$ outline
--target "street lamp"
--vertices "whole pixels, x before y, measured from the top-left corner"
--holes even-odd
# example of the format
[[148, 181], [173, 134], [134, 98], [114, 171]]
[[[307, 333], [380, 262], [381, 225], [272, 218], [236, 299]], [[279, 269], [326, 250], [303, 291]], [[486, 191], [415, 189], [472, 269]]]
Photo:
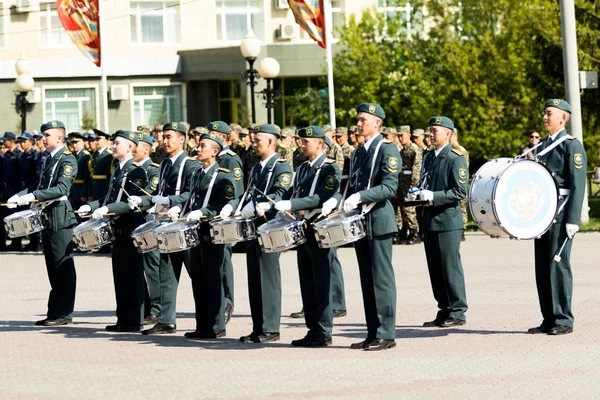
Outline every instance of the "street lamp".
[[249, 65], [249, 69], [243, 72], [242, 71], [242, 76], [251, 90], [251, 111], [252, 123], [256, 123], [255, 97], [254, 87], [257, 83], [256, 81], [260, 76], [254, 68], [254, 63], [260, 52], [261, 48], [261, 41], [250, 28], [242, 41], [240, 48], [242, 54]]
[[23, 52], [15, 64], [15, 68], [17, 75], [15, 82], [15, 87], [17, 92], [16, 103], [16, 107], [19, 111], [21, 115], [21, 130], [22, 132], [26, 131], [26, 115], [29, 104], [26, 97], [29, 92], [34, 88], [34, 80], [31, 74], [31, 69], [25, 53]]
[[272, 110], [275, 106], [274, 102], [275, 98], [279, 93], [272, 87], [273, 79], [277, 77], [280, 71], [280, 66], [277, 60], [271, 57], [267, 57], [261, 61], [258, 69], [260, 76], [266, 79], [266, 89], [261, 92], [267, 109], [267, 115], [268, 123], [271, 124], [272, 120]]

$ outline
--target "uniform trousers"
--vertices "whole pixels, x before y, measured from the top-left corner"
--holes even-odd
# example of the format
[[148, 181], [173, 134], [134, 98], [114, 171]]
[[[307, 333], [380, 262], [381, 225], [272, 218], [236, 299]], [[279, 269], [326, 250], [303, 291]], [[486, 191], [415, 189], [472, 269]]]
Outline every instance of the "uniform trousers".
[[76, 288], [76, 271], [72, 254], [73, 250], [73, 230], [70, 228], [55, 230], [49, 228], [42, 231], [42, 243], [47, 272], [51, 288], [49, 296], [48, 305], [47, 317], [52, 319], [61, 317], [70, 318], [74, 308]]

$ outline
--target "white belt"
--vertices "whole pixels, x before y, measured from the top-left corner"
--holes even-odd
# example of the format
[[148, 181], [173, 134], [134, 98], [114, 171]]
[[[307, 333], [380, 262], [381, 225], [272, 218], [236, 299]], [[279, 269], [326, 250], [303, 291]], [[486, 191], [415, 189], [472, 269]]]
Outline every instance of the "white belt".
[[570, 189], [560, 188], [559, 191], [559, 195], [562, 196], [566, 196], [570, 194]]
[[53, 200], [57, 201], [68, 201], [68, 197], [65, 195], [62, 196], [56, 199]]
[[404, 170], [403, 169], [402, 174], [407, 175], [412, 175], [412, 170]]

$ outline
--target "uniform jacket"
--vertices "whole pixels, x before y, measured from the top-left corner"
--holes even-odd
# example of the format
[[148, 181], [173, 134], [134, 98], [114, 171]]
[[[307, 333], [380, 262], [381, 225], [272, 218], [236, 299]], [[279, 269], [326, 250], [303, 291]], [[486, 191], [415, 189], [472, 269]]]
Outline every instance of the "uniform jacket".
[[373, 160], [377, 146], [384, 138], [379, 134], [370, 145], [366, 154], [363, 146], [358, 147], [353, 153], [347, 197], [354, 193], [359, 193], [363, 207], [370, 203], [376, 203], [366, 217], [369, 237], [384, 235], [397, 232], [397, 226], [395, 218], [395, 213], [390, 201], [396, 193], [398, 184], [398, 175], [402, 165], [402, 159], [394, 142], [386, 141], [382, 144], [376, 159], [370, 189], [367, 189]]
[[89, 175], [88, 168], [88, 164], [91, 158], [90, 154], [87, 150], [83, 149], [73, 155], [77, 158], [78, 170], [77, 175], [74, 180], [71, 190], [70, 196], [75, 202], [79, 202], [82, 197], [88, 198], [88, 195], [85, 184], [86, 184], [86, 175], [90, 176]]
[[12, 196], [20, 191], [22, 187], [22, 184], [20, 170], [21, 159], [23, 152], [17, 147], [12, 151], [8, 151], [4, 154], [3, 163], [3, 197], [6, 201]]
[[39, 176], [41, 171], [40, 154], [38, 151], [31, 147], [28, 152], [23, 152], [20, 161], [20, 170], [21, 188], [27, 188], [39, 181]]
[[[186, 213], [192, 210], [201, 210], [203, 214], [209, 218], [217, 215], [223, 207], [237, 196], [235, 191], [234, 176], [228, 169], [220, 168], [216, 161], [202, 177], [201, 173], [202, 169], [197, 170], [193, 176], [188, 190], [181, 195], [182, 202], [188, 202], [187, 207], [182, 207], [183, 211]], [[208, 190], [212, 179], [216, 173], [216, 177], [208, 200], [207, 206], [203, 207], [204, 201], [208, 194]]]
[[98, 150], [93, 154], [91, 162], [91, 193], [90, 193], [93, 200], [103, 199], [108, 191], [109, 179], [112, 173], [114, 165], [113, 164], [113, 159], [112, 151], [107, 148], [101, 154]]
[[467, 195], [468, 172], [465, 158], [459, 150], [451, 149], [451, 145], [446, 145], [436, 158], [435, 152], [427, 153], [424, 158], [421, 173], [421, 186], [433, 192], [434, 196], [433, 205], [423, 207], [423, 231], [443, 231], [460, 230], [464, 228], [460, 203]]
[[243, 165], [241, 159], [237, 154], [227, 147], [221, 151], [217, 157], [216, 161], [220, 167], [230, 170], [233, 175], [237, 196], [240, 197], [243, 195], [244, 189], [244, 178]]
[[[248, 183], [249, 189], [249, 194], [243, 201], [243, 207], [251, 200], [255, 204], [268, 201], [265, 196], [256, 191], [252, 191], [252, 188], [255, 187], [267, 195], [272, 200], [276, 202], [282, 199], [282, 197], [290, 188], [292, 183], [293, 175], [292, 169], [289, 163], [284, 159], [280, 159], [277, 153], [270, 159], [262, 170], [260, 164], [256, 164], [252, 169]], [[267, 213], [267, 219], [272, 219], [277, 212], [272, 210]], [[268, 175], [272, 169], [271, 177], [267, 185]]]

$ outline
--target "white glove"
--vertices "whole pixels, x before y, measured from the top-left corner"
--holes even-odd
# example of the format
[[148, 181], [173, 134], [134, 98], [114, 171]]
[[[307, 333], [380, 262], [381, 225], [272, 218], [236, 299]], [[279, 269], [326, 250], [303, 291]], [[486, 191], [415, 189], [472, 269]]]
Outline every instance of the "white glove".
[[147, 210], [147, 212], [148, 214], [152, 214], [156, 213], [156, 205], [153, 206]]
[[178, 206], [174, 206], [168, 210], [168, 215], [172, 220], [176, 220], [178, 218], [181, 211], [181, 208]]
[[95, 210], [92, 214], [92, 218], [96, 220], [103, 218], [109, 211], [108, 207], [104, 206]]
[[[274, 205], [275, 209], [281, 212], [285, 212], [291, 210], [291, 201], [287, 200], [282, 200], [280, 201], [279, 201]], [[262, 203], [259, 203], [259, 207], [260, 205]]]
[[434, 196], [432, 191], [428, 190], [422, 190], [419, 192], [419, 196], [420, 200], [422, 200], [431, 202], [434, 200]]
[[19, 197], [20, 198], [18, 194], [14, 194], [11, 198], [8, 199], [7, 204], [7, 208], [8, 208], [12, 209], [17, 207], [19, 201]]
[[268, 202], [262, 202], [257, 204], [256, 209], [255, 211], [257, 216], [260, 217], [264, 216], [265, 212], [270, 210], [271, 208], [271, 204]]
[[568, 224], [567, 222], [566, 227], [566, 232], [569, 239], [572, 239], [574, 236], [579, 230], [579, 226], [574, 224]]
[[354, 193], [345, 200], [343, 206], [344, 211], [347, 212], [351, 211], [357, 208], [359, 203], [361, 202], [360, 195], [359, 193]]
[[27, 205], [33, 201], [34, 199], [35, 201], [35, 196], [33, 193], [29, 193], [27, 194], [22, 196], [18, 198], [18, 204], [19, 206], [23, 206]]
[[130, 196], [128, 199], [128, 204], [130, 209], [133, 210], [137, 208], [141, 205], [142, 205], [142, 199], [138, 196]]
[[255, 213], [255, 210], [254, 203], [251, 201], [242, 208], [240, 216], [243, 218], [248, 218], [253, 217]]
[[80, 215], [85, 215], [90, 213], [91, 211], [91, 206], [86, 204], [81, 206], [80, 206], [77, 212]]
[[152, 199], [152, 203], [156, 204], [157, 205], [164, 205], [169, 206], [169, 198], [164, 196], [153, 196]]
[[201, 210], [193, 210], [195, 211], [191, 211], [187, 216], [187, 221], [190, 222], [198, 222], [203, 216], [203, 214]]
[[226, 218], [229, 217], [232, 213], [233, 212], [233, 208], [231, 204], [227, 204], [221, 209], [220, 213], [220, 217], [222, 218]]
[[411, 192], [409, 189], [409, 193], [407, 195], [407, 199], [410, 201], [415, 201], [422, 190], [418, 189]]
[[322, 205], [322, 211], [321, 209], [322, 214], [326, 216], [327, 215], [331, 213], [337, 205], [338, 203], [337, 199], [336, 199], [332, 197], [328, 200]]

